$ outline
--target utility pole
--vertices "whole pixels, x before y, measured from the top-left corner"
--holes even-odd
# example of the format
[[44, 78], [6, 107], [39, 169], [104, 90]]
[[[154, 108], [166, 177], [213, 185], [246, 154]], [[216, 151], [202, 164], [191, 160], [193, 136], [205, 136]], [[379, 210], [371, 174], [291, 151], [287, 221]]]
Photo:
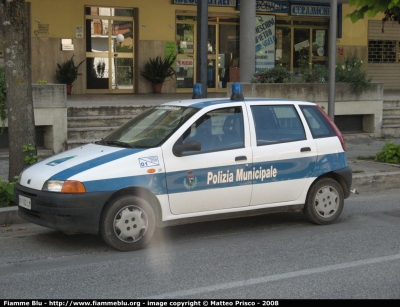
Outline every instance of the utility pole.
[[329, 51], [329, 57], [328, 61], [329, 61], [328, 65], [329, 69], [329, 82], [328, 103], [328, 115], [334, 122], [335, 106], [335, 79], [336, 57], [336, 48], [337, 26], [337, 0], [330, 0], [330, 20]]
[[200, 82], [202, 90], [201, 97], [197, 98], [207, 98], [207, 69], [208, 37], [208, 0], [197, 0], [197, 15], [198, 19], [197, 26], [197, 45], [196, 68], [196, 78], [198, 84]]

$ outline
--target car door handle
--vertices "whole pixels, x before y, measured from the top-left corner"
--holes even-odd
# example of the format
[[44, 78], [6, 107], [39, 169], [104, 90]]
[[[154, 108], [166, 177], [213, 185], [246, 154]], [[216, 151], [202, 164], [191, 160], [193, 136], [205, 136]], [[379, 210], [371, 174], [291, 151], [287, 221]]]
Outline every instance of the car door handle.
[[303, 149], [302, 147], [300, 151], [303, 152], [307, 152], [311, 151], [311, 148], [309, 147], [303, 147]]
[[235, 157], [235, 161], [238, 161], [247, 160], [247, 157], [245, 156], [237, 156], [239, 157]]

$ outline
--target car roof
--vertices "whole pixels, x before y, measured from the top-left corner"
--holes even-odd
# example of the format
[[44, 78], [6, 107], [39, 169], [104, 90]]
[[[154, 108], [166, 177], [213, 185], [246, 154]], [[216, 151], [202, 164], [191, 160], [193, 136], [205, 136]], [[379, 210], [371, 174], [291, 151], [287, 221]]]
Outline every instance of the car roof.
[[283, 104], [281, 105], [288, 104], [296, 104], [315, 105], [315, 103], [303, 101], [292, 100], [277, 98], [246, 98], [242, 100], [232, 100], [228, 98], [205, 98], [201, 99], [189, 99], [185, 100], [173, 101], [161, 104], [160, 106], [179, 106], [197, 108], [201, 109], [210, 106], [217, 105], [221, 105], [239, 102], [261, 102], [269, 104]]

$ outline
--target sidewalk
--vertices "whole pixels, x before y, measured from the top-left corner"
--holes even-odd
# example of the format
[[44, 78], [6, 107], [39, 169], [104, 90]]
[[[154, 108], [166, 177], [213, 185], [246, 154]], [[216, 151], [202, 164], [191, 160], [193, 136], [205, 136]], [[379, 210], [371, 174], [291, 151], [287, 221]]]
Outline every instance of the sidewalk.
[[[381, 151], [387, 141], [390, 140], [396, 144], [400, 145], [400, 138], [373, 138], [368, 134], [355, 134], [351, 135], [345, 135], [346, 143], [346, 150], [348, 162], [353, 171], [353, 179], [352, 190], [356, 193], [361, 193], [393, 188], [399, 188], [400, 164], [394, 165], [364, 160], [358, 158], [375, 156], [377, 152]], [[139, 94], [117, 95], [70, 95], [67, 102], [68, 107], [75, 106], [89, 107], [92, 106], [108, 106], [113, 105], [117, 106], [132, 105], [157, 105], [167, 101], [191, 99], [192, 93], [183, 93], [181, 94]], [[17, 207], [10, 207], [8, 208], [0, 208], [0, 226], [6, 223], [25, 223], [17, 214]], [[0, 178], [8, 179], [8, 155], [4, 153], [0, 155]], [[384, 95], [386, 100], [400, 100], [400, 92], [395, 91]], [[208, 98], [226, 97], [226, 93], [208, 93]]]

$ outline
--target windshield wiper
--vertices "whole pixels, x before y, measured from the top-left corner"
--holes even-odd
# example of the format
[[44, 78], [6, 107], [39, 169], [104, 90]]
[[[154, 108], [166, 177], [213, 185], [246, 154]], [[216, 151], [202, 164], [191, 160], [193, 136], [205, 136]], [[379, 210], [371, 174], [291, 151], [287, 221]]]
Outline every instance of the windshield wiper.
[[125, 142], [119, 141], [105, 141], [105, 144], [108, 145], [115, 145], [120, 147], [129, 148], [133, 148], [135, 147]]
[[102, 139], [94, 142], [96, 144], [105, 144], [105, 142], [103, 138], [101, 138]]

